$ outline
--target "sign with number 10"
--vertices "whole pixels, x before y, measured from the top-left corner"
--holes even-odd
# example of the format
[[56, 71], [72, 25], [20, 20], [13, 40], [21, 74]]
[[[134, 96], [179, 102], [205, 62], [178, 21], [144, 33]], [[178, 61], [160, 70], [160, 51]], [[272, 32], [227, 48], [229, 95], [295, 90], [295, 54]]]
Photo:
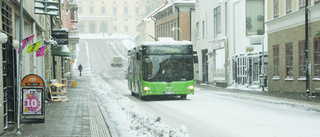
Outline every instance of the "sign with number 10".
[[41, 110], [42, 102], [42, 90], [44, 89], [38, 88], [33, 88], [31, 89], [23, 89], [23, 101], [22, 99], [23, 103], [23, 109], [22, 113], [25, 114], [42, 114], [42, 108]]

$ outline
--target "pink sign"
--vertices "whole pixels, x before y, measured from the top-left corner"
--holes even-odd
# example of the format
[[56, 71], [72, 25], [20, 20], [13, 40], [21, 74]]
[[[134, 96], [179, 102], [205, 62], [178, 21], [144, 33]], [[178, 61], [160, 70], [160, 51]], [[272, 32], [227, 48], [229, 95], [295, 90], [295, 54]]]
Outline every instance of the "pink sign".
[[42, 102], [41, 98], [42, 96], [42, 89], [38, 89], [34, 88], [35, 89], [23, 89], [23, 114], [42, 114], [42, 108], [41, 110]]
[[45, 45], [41, 47], [37, 50], [39, 51], [36, 51], [36, 57], [40, 57], [44, 55], [45, 49]]
[[[34, 35], [32, 35], [22, 40], [22, 48], [21, 46], [22, 50], [27, 46], [27, 45], [34, 37]], [[18, 47], [18, 53], [19, 55], [19, 50], [20, 50]]]

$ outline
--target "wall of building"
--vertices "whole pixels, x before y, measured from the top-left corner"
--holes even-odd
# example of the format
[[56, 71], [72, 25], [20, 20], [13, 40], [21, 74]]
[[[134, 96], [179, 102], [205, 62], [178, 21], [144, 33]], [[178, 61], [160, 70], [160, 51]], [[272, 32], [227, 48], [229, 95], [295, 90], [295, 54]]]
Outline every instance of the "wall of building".
[[[111, 34], [114, 33], [133, 35], [139, 34], [136, 27], [140, 22], [143, 17], [145, 10], [146, 6], [144, 0], [116, 0], [118, 1], [110, 0], [97, 0], [93, 1], [83, 0], [77, 0], [78, 5], [80, 10], [79, 11], [79, 27], [84, 26], [84, 32], [80, 33], [102, 33], [100, 28], [102, 23], [105, 23], [107, 26], [107, 33]], [[91, 23], [95, 24], [95, 30], [90, 29], [90, 25]], [[113, 7], [116, 7], [117, 11], [117, 15], [113, 13]], [[128, 14], [124, 12], [124, 7], [128, 7]], [[140, 13], [136, 14], [136, 6], [139, 10]], [[89, 9], [93, 7], [93, 14]], [[105, 13], [102, 12], [102, 6], [105, 10]], [[125, 30], [127, 26], [128, 30]], [[115, 28], [117, 28], [116, 30], [115, 32]]]
[[[299, 48], [298, 50], [299, 41], [305, 40], [305, 25], [301, 25], [294, 27], [283, 30], [268, 34], [269, 40], [268, 39], [269, 57], [269, 67], [268, 65], [269, 74], [268, 78], [269, 84], [269, 91], [284, 92], [284, 91], [289, 92], [306, 92], [306, 82], [305, 78], [300, 78], [299, 75]], [[308, 43], [309, 51], [309, 58], [312, 63], [312, 68], [311, 72], [312, 74], [310, 78], [312, 79], [312, 85], [311, 89], [314, 90], [320, 86], [320, 81], [314, 78], [314, 46], [313, 39], [318, 30], [313, 28], [320, 28], [320, 21], [316, 21], [309, 24], [310, 29], [309, 30], [309, 45]], [[286, 73], [285, 44], [291, 42], [293, 43], [293, 79], [286, 79]], [[273, 77], [274, 73], [273, 65], [274, 67], [273, 58], [273, 45], [279, 45], [279, 75], [279, 79]]]

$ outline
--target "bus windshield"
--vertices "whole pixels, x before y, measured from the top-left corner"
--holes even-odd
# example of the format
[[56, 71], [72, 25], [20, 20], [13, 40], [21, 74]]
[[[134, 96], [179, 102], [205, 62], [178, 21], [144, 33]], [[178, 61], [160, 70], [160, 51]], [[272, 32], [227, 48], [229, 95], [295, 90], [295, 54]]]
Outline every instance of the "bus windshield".
[[192, 55], [147, 55], [143, 57], [143, 69], [142, 67], [143, 73], [143, 79], [146, 81], [164, 81], [168, 82], [177, 81], [186, 81], [191, 80], [194, 78], [193, 73], [193, 64]]

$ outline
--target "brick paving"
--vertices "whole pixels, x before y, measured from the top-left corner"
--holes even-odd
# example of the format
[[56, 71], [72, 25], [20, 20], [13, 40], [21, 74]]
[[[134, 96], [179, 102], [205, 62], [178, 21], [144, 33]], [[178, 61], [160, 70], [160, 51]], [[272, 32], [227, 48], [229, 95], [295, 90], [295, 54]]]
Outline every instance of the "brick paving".
[[97, 137], [95, 136], [111, 137], [108, 127], [100, 111], [99, 107], [91, 90], [90, 89], [90, 85], [89, 77], [85, 75], [81, 77], [75, 77], [74, 80], [77, 81], [77, 87], [67, 87], [69, 102], [54, 102], [48, 101], [45, 105], [45, 123], [20, 123], [20, 129], [21, 135], [17, 134], [16, 124], [10, 125], [5, 131], [2, 136], [28, 136], [32, 137], [43, 136], [47, 137], [66, 136], [90, 136]]

